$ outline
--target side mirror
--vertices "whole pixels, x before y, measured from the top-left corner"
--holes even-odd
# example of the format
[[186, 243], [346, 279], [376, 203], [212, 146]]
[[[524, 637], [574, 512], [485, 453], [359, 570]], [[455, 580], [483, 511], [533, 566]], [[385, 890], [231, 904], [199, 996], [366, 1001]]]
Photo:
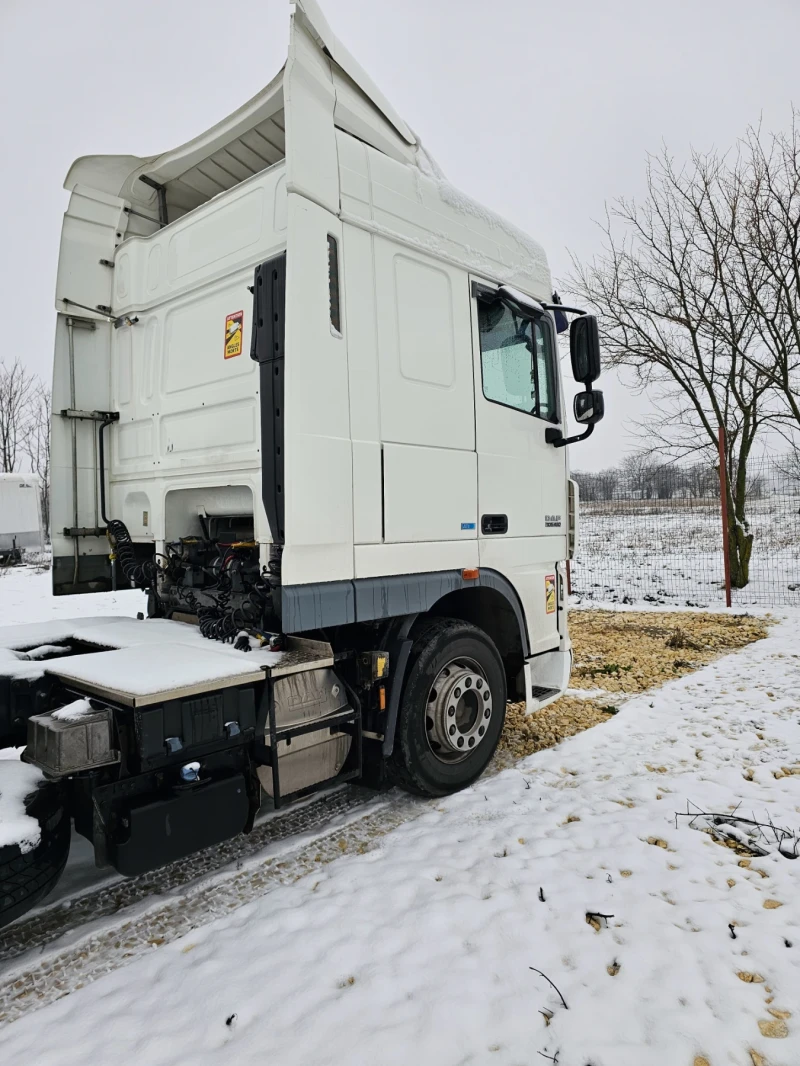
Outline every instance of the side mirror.
[[592, 315], [584, 315], [573, 320], [570, 327], [570, 352], [573, 375], [576, 381], [588, 386], [600, 376], [601, 368], [600, 347], [598, 326], [596, 317]]
[[574, 398], [573, 411], [575, 420], [582, 425], [592, 426], [601, 420], [604, 415], [604, 398], [601, 390], [589, 390], [577, 394]]

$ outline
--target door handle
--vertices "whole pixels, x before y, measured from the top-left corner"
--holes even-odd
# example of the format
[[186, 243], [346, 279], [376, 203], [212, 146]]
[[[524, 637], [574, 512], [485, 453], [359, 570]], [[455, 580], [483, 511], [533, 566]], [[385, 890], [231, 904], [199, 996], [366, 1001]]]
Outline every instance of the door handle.
[[504, 514], [487, 514], [482, 516], [481, 521], [481, 531], [483, 535], [488, 535], [505, 534], [508, 530], [508, 517]]

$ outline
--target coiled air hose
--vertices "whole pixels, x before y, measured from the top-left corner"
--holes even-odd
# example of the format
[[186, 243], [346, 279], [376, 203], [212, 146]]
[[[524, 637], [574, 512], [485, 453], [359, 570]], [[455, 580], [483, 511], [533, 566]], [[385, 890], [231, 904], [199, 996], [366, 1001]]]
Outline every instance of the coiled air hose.
[[[242, 650], [249, 650], [250, 645], [246, 635], [239, 641], [239, 635], [243, 632], [247, 634], [260, 624], [274, 586], [280, 585], [280, 553], [269, 561], [268, 569], [263, 572], [240, 608], [229, 608], [231, 593], [230, 578], [222, 571], [216, 590], [209, 590], [216, 600], [214, 605], [200, 605], [191, 589], [185, 597], [186, 605], [196, 613], [201, 634], [205, 637], [227, 643], [235, 643]], [[124, 575], [131, 585], [142, 590], [156, 590], [161, 569], [155, 559], [138, 560], [134, 544], [126, 525], [121, 520], [108, 518], [106, 514], [104, 429], [119, 419], [115, 413], [99, 425], [99, 469], [101, 514], [106, 526], [108, 540]]]
[[125, 523], [120, 520], [112, 519], [106, 519], [107, 536], [124, 575], [131, 585], [142, 590], [146, 590], [156, 585], [157, 580], [160, 569], [154, 558], [141, 561], [137, 558], [133, 542]]

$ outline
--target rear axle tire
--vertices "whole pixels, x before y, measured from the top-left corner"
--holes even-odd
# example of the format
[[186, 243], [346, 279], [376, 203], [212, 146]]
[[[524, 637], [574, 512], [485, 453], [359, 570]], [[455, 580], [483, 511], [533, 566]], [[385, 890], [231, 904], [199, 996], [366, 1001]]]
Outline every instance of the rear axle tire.
[[482, 774], [495, 752], [504, 725], [506, 698], [505, 672], [499, 652], [490, 637], [477, 627], [458, 619], [434, 618], [419, 622], [412, 631], [413, 643], [402, 693], [392, 755], [386, 766], [391, 781], [413, 794], [431, 797], [443, 796], [468, 786]]
[[60, 877], [68, 857], [71, 833], [70, 819], [64, 803], [63, 789], [58, 785], [45, 783], [25, 798], [26, 813], [38, 820], [41, 830], [40, 843], [34, 848], [24, 853], [16, 843], [0, 847], [0, 928], [12, 922], [32, 908], [51, 891]]

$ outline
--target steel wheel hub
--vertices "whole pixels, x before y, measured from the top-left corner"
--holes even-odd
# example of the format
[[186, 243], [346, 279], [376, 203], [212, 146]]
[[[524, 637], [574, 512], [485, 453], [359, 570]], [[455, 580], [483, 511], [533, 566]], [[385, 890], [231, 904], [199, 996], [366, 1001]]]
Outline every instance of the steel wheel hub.
[[477, 663], [471, 660], [454, 660], [441, 669], [430, 689], [426, 711], [426, 731], [430, 746], [436, 757], [445, 762], [457, 762], [467, 757], [481, 742], [487, 730], [493, 711], [491, 691], [485, 676]]

